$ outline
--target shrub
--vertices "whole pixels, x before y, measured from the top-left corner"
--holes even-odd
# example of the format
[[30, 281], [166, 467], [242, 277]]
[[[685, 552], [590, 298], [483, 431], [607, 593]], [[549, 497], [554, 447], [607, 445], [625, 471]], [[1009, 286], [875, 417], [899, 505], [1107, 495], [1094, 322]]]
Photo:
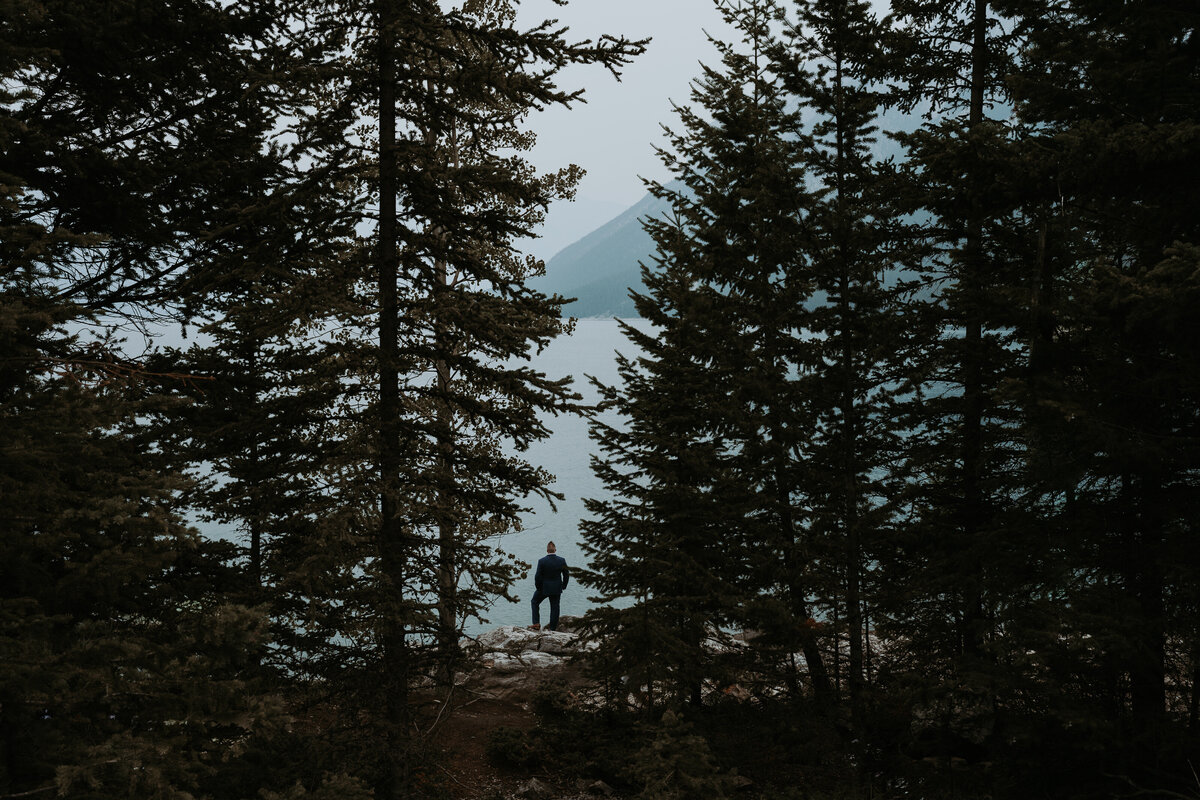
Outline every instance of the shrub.
[[529, 735], [523, 730], [506, 726], [502, 726], [495, 729], [489, 734], [486, 746], [486, 754], [496, 765], [524, 768], [531, 766], [535, 762], [537, 753], [529, 739]]
[[733, 789], [733, 775], [721, 773], [706, 740], [697, 734], [671, 710], [663, 715], [661, 727], [652, 742], [638, 753], [632, 766], [631, 775], [642, 785], [641, 800], [724, 800]]

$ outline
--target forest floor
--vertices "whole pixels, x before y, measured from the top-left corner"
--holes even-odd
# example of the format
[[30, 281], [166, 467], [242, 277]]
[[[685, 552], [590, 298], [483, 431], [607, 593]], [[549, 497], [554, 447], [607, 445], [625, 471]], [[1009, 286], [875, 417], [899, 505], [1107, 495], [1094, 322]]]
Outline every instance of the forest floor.
[[[544, 687], [551, 686], [560, 691], [575, 693], [589, 685], [581, 664], [565, 659], [551, 666], [530, 666], [515, 672], [499, 668], [492, 670], [493, 662], [485, 657], [480, 668], [456, 685], [448, 697], [429, 697], [425, 716], [432, 734], [428, 742], [443, 785], [454, 800], [570, 800], [598, 797], [595, 786], [589, 793], [587, 785], [554, 773], [537, 761], [528, 767], [518, 767], [491, 757], [488, 752], [489, 738], [499, 728], [527, 731], [535, 727], [534, 698]], [[565, 616], [560, 619], [558, 631], [575, 633], [576, 617]], [[513, 641], [501, 650], [512, 651]]]
[[[532, 675], [517, 685], [503, 688], [477, 688], [468, 683], [461, 691], [456, 702], [452, 697], [452, 707], [436, 725], [431, 743], [439, 770], [454, 800], [508, 800], [513, 797], [533, 800], [572, 800], [597, 796], [573, 781], [566, 781], [536, 766], [524, 769], [496, 764], [487, 752], [489, 736], [500, 727], [523, 730], [534, 728], [536, 722], [531, 703], [534, 694], [545, 679], [557, 682], [580, 680], [570, 666], [545, 671], [546, 675]], [[535, 779], [545, 786], [547, 793], [529, 789], [530, 780]]]
[[516, 790], [533, 776], [495, 765], [487, 754], [487, 743], [491, 732], [501, 727], [531, 729], [535, 721], [524, 692], [498, 698], [482, 696], [467, 702], [449, 713], [436, 729], [432, 744], [440, 761], [439, 767], [449, 782], [449, 788], [455, 797], [464, 800], [490, 800], [516, 796]]

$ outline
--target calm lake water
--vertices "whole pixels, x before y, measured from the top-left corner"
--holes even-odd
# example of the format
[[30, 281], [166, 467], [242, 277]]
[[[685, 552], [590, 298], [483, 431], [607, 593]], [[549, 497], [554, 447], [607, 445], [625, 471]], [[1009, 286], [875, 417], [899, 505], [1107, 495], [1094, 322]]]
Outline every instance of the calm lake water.
[[[525, 456], [530, 463], [543, 467], [556, 476], [554, 490], [564, 494], [564, 500], [556, 503], [557, 513], [544, 503], [531, 502], [532, 511], [524, 515], [522, 531], [502, 537], [500, 548], [531, 564], [527, 577], [516, 585], [514, 592], [520, 599], [519, 603], [499, 602], [488, 614], [489, 623], [468, 626], [468, 633], [505, 624], [525, 625], [530, 623], [529, 600], [533, 593], [533, 565], [545, 552], [546, 541], [554, 540], [558, 554], [566, 559], [569, 567], [583, 564], [583, 555], [579, 547], [579, 522], [586, 514], [582, 499], [607, 496], [604, 487], [590, 470], [589, 462], [595, 446], [588, 436], [588, 423], [579, 416], [558, 416], [546, 421], [552, 436], [528, 448]], [[585, 403], [598, 402], [598, 395], [585, 376], [590, 375], [611, 386], [617, 381], [616, 352], [633, 357], [636, 349], [623, 335], [616, 321], [609, 319], [579, 319], [573, 334], [557, 338], [534, 362], [534, 366], [552, 377], [569, 375], [575, 377], [575, 389], [583, 395]], [[561, 611], [562, 615], [581, 615], [588, 607], [587, 590], [573, 582], [562, 596]], [[650, 330], [650, 324], [642, 320], [630, 320], [640, 330]], [[547, 600], [542, 606], [542, 622], [548, 618], [549, 604]], [[616, 421], [616, 416], [611, 413], [606, 421]]]

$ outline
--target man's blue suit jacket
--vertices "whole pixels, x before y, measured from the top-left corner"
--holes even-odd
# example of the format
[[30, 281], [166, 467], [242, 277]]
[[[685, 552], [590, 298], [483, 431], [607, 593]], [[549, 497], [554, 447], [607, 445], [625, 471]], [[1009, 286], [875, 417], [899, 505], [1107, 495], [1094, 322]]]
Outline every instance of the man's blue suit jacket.
[[569, 580], [569, 575], [565, 559], [554, 554], [548, 554], [538, 561], [537, 567], [534, 578], [536, 590], [545, 596], [558, 595], [566, 588]]

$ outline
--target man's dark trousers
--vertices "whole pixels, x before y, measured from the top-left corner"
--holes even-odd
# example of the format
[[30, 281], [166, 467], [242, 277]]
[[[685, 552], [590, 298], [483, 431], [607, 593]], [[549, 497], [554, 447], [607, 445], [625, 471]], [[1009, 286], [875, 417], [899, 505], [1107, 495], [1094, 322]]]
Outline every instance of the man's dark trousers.
[[532, 600], [532, 623], [540, 624], [540, 604], [543, 599], [550, 598], [550, 620], [548, 626], [548, 630], [556, 630], [558, 624], [561, 592], [565, 589], [569, 581], [569, 574], [565, 559], [550, 553], [539, 560], [534, 578], [535, 590]]
[[540, 624], [540, 604], [544, 599], [548, 598], [550, 602], [550, 615], [547, 629], [556, 631], [558, 623], [560, 611], [560, 602], [561, 594], [555, 594], [549, 595], [543, 594], [541, 590], [536, 590], [532, 599], [532, 620], [534, 624]]

